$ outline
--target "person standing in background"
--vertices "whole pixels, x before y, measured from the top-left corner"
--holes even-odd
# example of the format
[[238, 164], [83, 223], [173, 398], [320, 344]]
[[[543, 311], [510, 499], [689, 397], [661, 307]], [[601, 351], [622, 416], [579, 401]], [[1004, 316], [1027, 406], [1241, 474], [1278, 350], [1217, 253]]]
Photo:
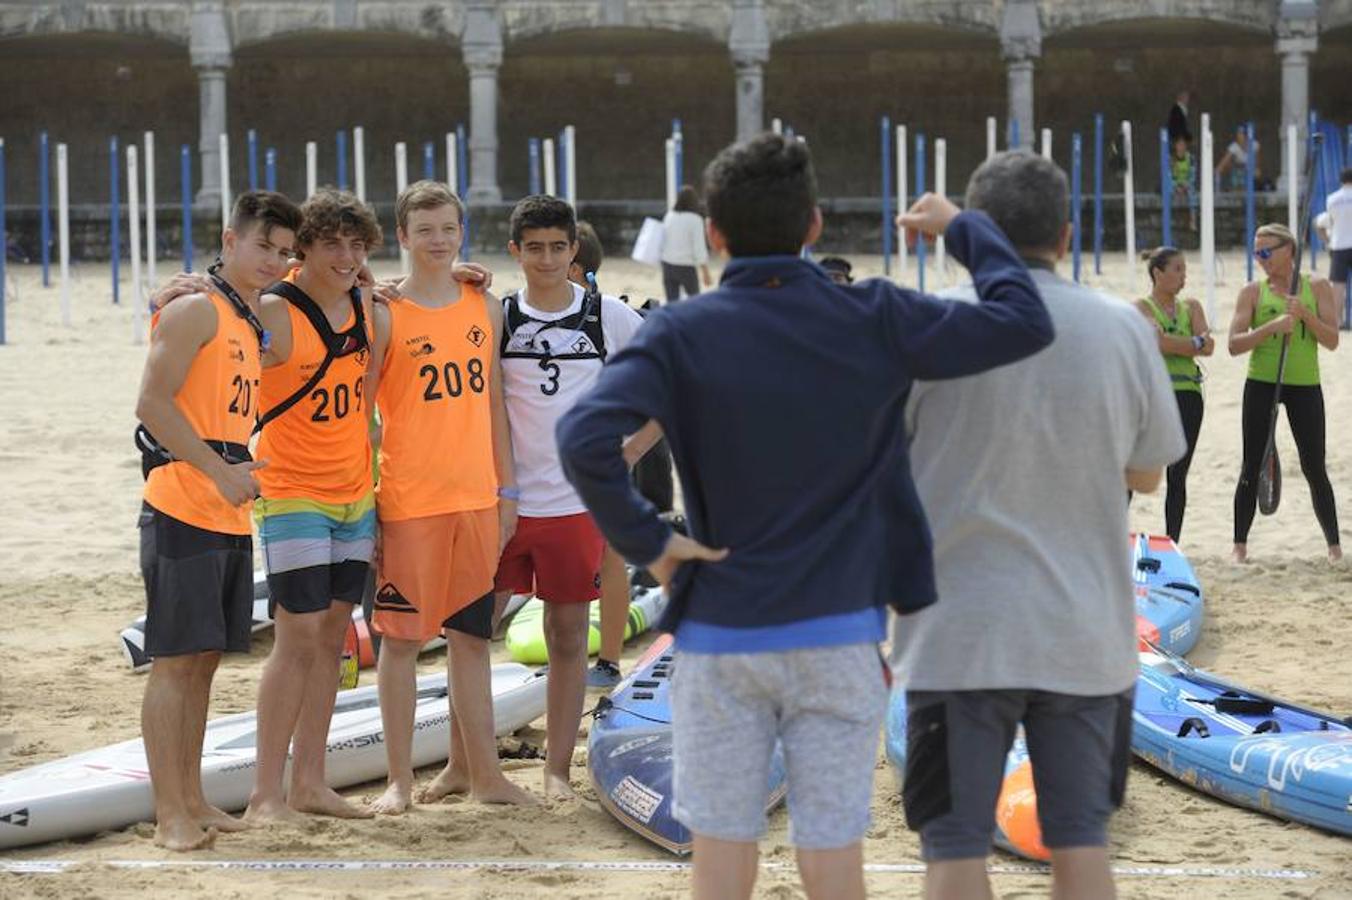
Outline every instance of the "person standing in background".
[[1330, 251], [1330, 261], [1329, 279], [1332, 285], [1335, 301], [1343, 305], [1342, 329], [1352, 328], [1352, 295], [1348, 294], [1349, 271], [1352, 267], [1352, 166], [1343, 169], [1340, 176], [1341, 187], [1326, 198], [1327, 233], [1325, 239]]
[[1190, 101], [1190, 93], [1186, 90], [1180, 90], [1176, 96], [1175, 102], [1169, 112], [1166, 126], [1169, 142], [1172, 147], [1180, 137], [1190, 146], [1193, 138], [1188, 119], [1188, 105]]
[[701, 277], [704, 286], [711, 286], [712, 280], [707, 266], [708, 252], [705, 240], [705, 224], [698, 195], [694, 187], [687, 184], [680, 187], [674, 207], [664, 216], [661, 261], [665, 297], [668, 302], [680, 300], [683, 292], [688, 297], [699, 293]]

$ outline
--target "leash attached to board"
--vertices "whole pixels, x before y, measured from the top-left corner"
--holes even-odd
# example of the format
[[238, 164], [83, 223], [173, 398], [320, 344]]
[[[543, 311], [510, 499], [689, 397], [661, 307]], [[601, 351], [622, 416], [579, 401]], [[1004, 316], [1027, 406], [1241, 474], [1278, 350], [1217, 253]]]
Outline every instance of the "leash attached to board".
[[[1281, 498], [1281, 469], [1275, 442], [1275, 438], [1284, 373], [1290, 341], [1290, 333], [1286, 333], [1282, 339], [1264, 454], [1259, 472], [1258, 497], [1259, 511], [1264, 515], [1272, 515], [1278, 510]], [[1316, 132], [1312, 134], [1304, 169], [1305, 194], [1301, 206], [1296, 245], [1293, 250], [1293, 269], [1289, 294], [1298, 296], [1301, 288], [1301, 267], [1304, 244], [1308, 238], [1313, 196], [1312, 185], [1314, 163], [1320, 151], [1323, 135]]]

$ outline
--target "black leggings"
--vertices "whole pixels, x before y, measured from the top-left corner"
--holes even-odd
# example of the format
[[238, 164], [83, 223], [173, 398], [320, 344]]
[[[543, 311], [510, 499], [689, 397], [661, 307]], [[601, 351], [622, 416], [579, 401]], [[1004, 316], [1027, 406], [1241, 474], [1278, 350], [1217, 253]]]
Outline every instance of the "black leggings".
[[[1297, 447], [1302, 472], [1309, 486], [1313, 507], [1327, 543], [1331, 546], [1340, 545], [1335, 499], [1325, 464], [1325, 409], [1321, 386], [1291, 386], [1283, 385], [1280, 401], [1286, 408], [1287, 419]], [[1256, 510], [1259, 474], [1265, 449], [1275, 385], [1250, 379], [1245, 382], [1242, 413], [1243, 462], [1234, 500], [1234, 543], [1246, 543]]]
[[663, 262], [662, 268], [665, 297], [668, 302], [680, 300], [682, 289], [688, 298], [700, 293], [699, 276], [696, 266], [691, 265], [687, 266], [670, 264]]
[[1187, 501], [1186, 479], [1197, 443], [1203, 416], [1204, 407], [1202, 394], [1198, 391], [1176, 391], [1175, 395], [1187, 443], [1186, 454], [1167, 469], [1167, 488], [1165, 504], [1166, 532], [1175, 542], [1179, 542]]

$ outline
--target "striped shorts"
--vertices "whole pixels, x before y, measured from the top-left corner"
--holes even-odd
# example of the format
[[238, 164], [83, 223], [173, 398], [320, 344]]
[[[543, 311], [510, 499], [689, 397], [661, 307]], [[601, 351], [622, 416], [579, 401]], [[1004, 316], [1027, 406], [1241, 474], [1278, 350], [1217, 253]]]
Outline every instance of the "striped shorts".
[[375, 539], [377, 519], [373, 492], [344, 505], [306, 498], [258, 498], [254, 508], [269, 586], [270, 611], [274, 616], [277, 604], [294, 614], [326, 610], [334, 601], [359, 604], [366, 588]]

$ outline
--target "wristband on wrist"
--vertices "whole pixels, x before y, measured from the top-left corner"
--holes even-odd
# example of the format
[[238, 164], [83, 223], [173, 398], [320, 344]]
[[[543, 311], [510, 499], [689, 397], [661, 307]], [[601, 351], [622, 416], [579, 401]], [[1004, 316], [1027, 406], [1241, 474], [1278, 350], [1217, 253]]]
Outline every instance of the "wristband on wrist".
[[1194, 350], [1201, 350], [1205, 343], [1205, 337], [1201, 335], [1194, 335], [1191, 340]]
[[519, 502], [521, 498], [521, 492], [519, 488], [514, 486], [498, 487], [497, 494], [500, 498], [515, 502]]

